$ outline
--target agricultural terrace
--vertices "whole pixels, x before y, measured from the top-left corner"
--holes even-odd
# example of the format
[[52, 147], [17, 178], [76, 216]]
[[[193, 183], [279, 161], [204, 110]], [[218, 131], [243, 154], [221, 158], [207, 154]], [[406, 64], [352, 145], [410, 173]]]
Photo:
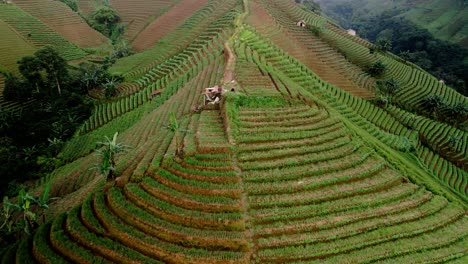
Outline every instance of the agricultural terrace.
[[[36, 47], [27, 41], [6, 23], [0, 19], [0, 35], [3, 35], [2, 40], [0, 44], [0, 49], [2, 54], [0, 58], [0, 64], [2, 68], [8, 71], [18, 73], [18, 66], [17, 61], [25, 56], [32, 55], [36, 51]], [[11, 47], [15, 47], [15, 49], [11, 49]]]
[[10, 4], [2, 4], [0, 10], [0, 19], [11, 27], [14, 31], [18, 33], [26, 40], [39, 48], [48, 45], [54, 46], [58, 51], [62, 57], [68, 60], [78, 59], [83, 57], [88, 54], [75, 44], [71, 43], [53, 29], [33, 16], [14, 5]]
[[[32, 236], [0, 250], [1, 263], [106, 263], [110, 262], [143, 263], [462, 263], [468, 262], [467, 171], [467, 132], [412, 113], [390, 104], [383, 109], [370, 101], [376, 80], [364, 73], [362, 58], [372, 62], [378, 58], [392, 64], [385, 76], [399, 78], [397, 74], [418, 73], [429, 84], [433, 77], [411, 65], [404, 64], [390, 54], [369, 55], [369, 43], [348, 35], [324, 18], [300, 8], [291, 1], [269, 0], [211, 0], [186, 14], [178, 5], [182, 1], [169, 3], [178, 22], [149, 48], [142, 52], [119, 60], [111, 71], [125, 73], [127, 82], [118, 89], [119, 97], [97, 104], [92, 116], [63, 148], [59, 157], [67, 163], [37, 184], [35, 191], [40, 191], [46, 182], [51, 182], [51, 196], [62, 198], [50, 203], [47, 219]], [[117, 157], [115, 168], [116, 180], [107, 182], [98, 171], [88, 169], [98, 162], [94, 153], [96, 142], [119, 131], [118, 141], [130, 147]], [[403, 93], [416, 93], [405, 102], [418, 108], [418, 95], [438, 93], [453, 104], [465, 99], [442, 84], [437, 87], [415, 84], [412, 79], [402, 77]], [[220, 104], [203, 106], [205, 88], [223, 84], [224, 76], [233, 76], [235, 81], [225, 84], [226, 91]], [[296, 27], [297, 17], [323, 29], [317, 34], [308, 28]], [[167, 19], [159, 15], [153, 23], [161, 23]], [[227, 56], [227, 50], [234, 51], [235, 58]]]
[[188, 18], [195, 12], [201, 8], [204, 5], [208, 3], [208, 0], [182, 0], [172, 8], [162, 15], [157, 18], [142, 30], [138, 35], [133, 42], [133, 48], [137, 51], [141, 51], [151, 47], [160, 39], [172, 31], [179, 26]]
[[[173, 5], [177, 4], [181, 0], [160, 0], [156, 1], [148, 0], [135, 0], [131, 1], [121, 0], [114, 0], [109, 2], [114, 9], [118, 12], [119, 16], [124, 23], [126, 23], [126, 31], [123, 37], [131, 42], [137, 37], [139, 33], [143, 30], [155, 19], [159, 17], [166, 12], [171, 10]], [[91, 2], [87, 0], [83, 2]]]
[[53, 0], [15, 0], [14, 4], [38, 19], [55, 31], [67, 40], [83, 48], [90, 48], [99, 46], [103, 44], [107, 43], [108, 39], [100, 33], [91, 28], [81, 16], [70, 9], [67, 5], [62, 2]]
[[413, 64], [409, 63], [390, 53], [377, 53], [371, 54], [368, 49], [373, 46], [366, 41], [355, 36], [351, 36], [342, 29], [317, 14], [305, 10], [296, 5], [291, 1], [261, 0], [265, 8], [271, 13], [283, 13], [285, 16], [274, 17], [279, 21], [286, 18], [289, 26], [302, 19], [315, 30], [322, 40], [346, 57], [349, 62], [363, 69], [367, 68], [377, 61], [381, 61], [388, 67], [382, 78], [393, 78], [399, 82], [402, 87], [393, 98], [408, 109], [415, 109], [422, 110], [421, 104], [423, 99], [430, 94], [434, 94], [439, 96], [450, 105], [455, 105], [458, 103], [468, 104], [468, 99], [454, 90], [449, 88], [434, 77]]

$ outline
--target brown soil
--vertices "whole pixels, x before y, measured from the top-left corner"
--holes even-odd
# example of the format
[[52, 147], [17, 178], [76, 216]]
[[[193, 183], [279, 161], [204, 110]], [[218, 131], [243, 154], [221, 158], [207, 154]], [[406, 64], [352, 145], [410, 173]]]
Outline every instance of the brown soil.
[[132, 44], [133, 48], [137, 51], [142, 51], [149, 48], [155, 44], [157, 40], [159, 40], [179, 26], [195, 12], [208, 2], [208, 0], [182, 0], [167, 12], [162, 15], [155, 20], [140, 33], [134, 40]]
[[22, 9], [36, 17], [57, 32], [66, 39], [76, 44], [81, 47], [88, 48], [95, 47], [107, 43], [108, 39], [100, 33], [91, 28], [78, 14], [74, 12], [64, 4], [53, 0], [45, 0], [41, 1], [37, 0], [15, 0], [14, 3]]

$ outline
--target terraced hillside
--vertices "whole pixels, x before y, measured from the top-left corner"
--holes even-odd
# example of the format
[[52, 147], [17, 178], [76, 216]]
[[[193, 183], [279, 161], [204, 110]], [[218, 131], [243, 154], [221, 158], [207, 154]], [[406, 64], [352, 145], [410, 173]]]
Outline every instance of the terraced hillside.
[[[47, 45], [51, 45], [57, 48], [59, 53], [66, 59], [69, 60], [76, 59], [84, 57], [87, 53], [75, 44], [68, 41], [53, 29], [46, 24], [42, 22], [35, 17], [16, 6], [12, 4], [1, 4], [0, 9], [0, 19], [7, 24], [14, 30], [22, 36], [23, 38], [37, 47], [42, 47]], [[2, 53], [8, 51], [2, 49]]]
[[60, 1], [48, 0], [38, 0], [34, 1], [28, 0], [15, 0], [14, 4], [27, 12], [37, 18], [62, 36], [67, 40], [83, 48], [92, 48], [107, 43], [108, 39], [100, 33], [91, 28], [84, 19], [74, 12], [66, 5]]
[[[0, 250], [1, 263], [294, 263], [466, 263], [468, 259], [468, 219], [466, 213], [468, 203], [467, 142], [467, 132], [405, 111], [393, 105], [381, 108], [367, 100], [373, 97], [374, 79], [364, 74], [363, 65], [378, 58], [368, 54], [369, 43], [350, 36], [324, 19], [306, 11], [287, 0], [211, 0], [188, 16], [176, 4], [173, 11], [180, 20], [149, 49], [119, 61], [111, 70], [125, 73], [127, 83], [119, 88], [119, 97], [97, 105], [92, 116], [65, 146], [60, 157], [68, 163], [54, 172], [47, 180], [52, 182], [51, 195], [62, 197], [51, 203], [47, 220], [32, 236]], [[398, 95], [408, 104], [417, 107], [420, 95], [438, 93], [452, 103], [467, 102], [465, 98], [442, 85], [430, 86], [433, 77], [413, 66], [404, 64], [392, 54], [378, 54], [379, 58], [393, 66], [387, 75], [404, 80], [404, 92]], [[98, 141], [119, 131], [118, 141], [131, 147], [117, 158], [115, 181], [105, 182], [104, 177], [89, 169], [97, 161], [93, 151]], [[205, 88], [221, 84], [227, 89], [220, 104], [202, 107]], [[305, 28], [295, 26], [299, 18], [305, 19], [309, 26]], [[173, 122], [176, 118], [178, 130], [167, 129]], [[317, 36], [311, 26], [318, 26], [323, 29]], [[452, 140], [454, 135], [462, 138], [458, 141]]]
[[22, 36], [18, 34], [6, 23], [0, 20], [0, 35], [4, 36], [0, 45], [0, 49], [4, 50], [11, 49], [11, 47], [15, 47], [15, 50], [7, 53], [0, 57], [0, 66], [6, 70], [12, 72], [18, 72], [18, 68], [17, 61], [25, 56], [31, 55], [35, 52], [36, 48], [30, 43], [25, 40]]

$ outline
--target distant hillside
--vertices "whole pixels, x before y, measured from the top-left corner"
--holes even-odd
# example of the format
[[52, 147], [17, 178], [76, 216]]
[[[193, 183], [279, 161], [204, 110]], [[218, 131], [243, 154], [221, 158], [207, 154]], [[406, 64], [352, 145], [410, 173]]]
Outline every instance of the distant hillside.
[[390, 11], [395, 12], [395, 15], [403, 17], [426, 29], [439, 39], [448, 41], [459, 44], [467, 49], [468, 45], [468, 1], [464, 0], [419, 0], [415, 1], [403, 0], [384, 0], [380, 1], [358, 0], [316, 0], [321, 6], [324, 13], [332, 18], [345, 27], [350, 26], [355, 19], [378, 15], [385, 11]]

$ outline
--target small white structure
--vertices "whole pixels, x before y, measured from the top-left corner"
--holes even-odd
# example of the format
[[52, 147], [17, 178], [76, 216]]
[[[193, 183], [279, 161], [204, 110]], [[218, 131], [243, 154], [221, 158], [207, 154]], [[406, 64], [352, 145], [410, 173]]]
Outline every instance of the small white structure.
[[439, 83], [444, 84], [445, 84], [445, 82], [442, 78], [441, 80], [440, 78]]
[[349, 35], [356, 36], [357, 34], [357, 32], [356, 31], [352, 29], [348, 29], [347, 32]]
[[296, 24], [299, 28], [300, 27], [305, 28], [306, 26], [306, 22], [303, 20], [298, 21]]

